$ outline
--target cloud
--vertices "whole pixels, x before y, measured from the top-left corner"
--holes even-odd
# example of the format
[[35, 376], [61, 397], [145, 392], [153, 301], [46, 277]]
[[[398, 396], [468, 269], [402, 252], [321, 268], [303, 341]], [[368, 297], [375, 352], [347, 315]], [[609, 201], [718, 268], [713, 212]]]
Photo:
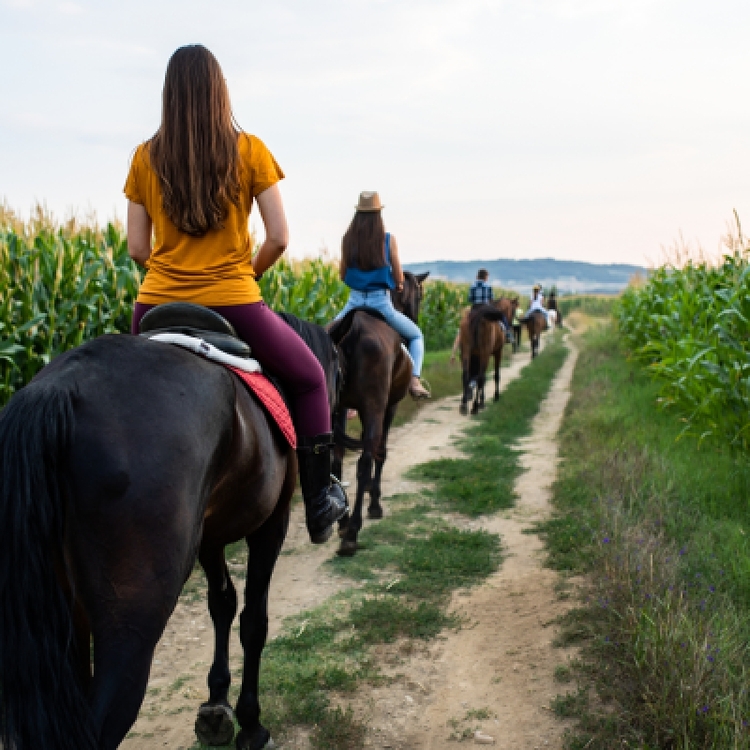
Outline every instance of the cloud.
[[58, 11], [66, 15], [78, 15], [83, 13], [84, 9], [82, 6], [74, 2], [65, 2], [58, 4]]

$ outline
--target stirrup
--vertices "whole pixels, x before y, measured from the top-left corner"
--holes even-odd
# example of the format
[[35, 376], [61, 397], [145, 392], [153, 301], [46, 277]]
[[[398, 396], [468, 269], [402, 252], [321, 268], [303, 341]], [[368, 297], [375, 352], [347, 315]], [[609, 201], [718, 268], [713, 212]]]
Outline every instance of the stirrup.
[[431, 398], [432, 395], [429, 389], [429, 387], [425, 387], [425, 385], [419, 377], [419, 382], [423, 392], [413, 390], [411, 383], [409, 389], [409, 393], [413, 400], [417, 401]]

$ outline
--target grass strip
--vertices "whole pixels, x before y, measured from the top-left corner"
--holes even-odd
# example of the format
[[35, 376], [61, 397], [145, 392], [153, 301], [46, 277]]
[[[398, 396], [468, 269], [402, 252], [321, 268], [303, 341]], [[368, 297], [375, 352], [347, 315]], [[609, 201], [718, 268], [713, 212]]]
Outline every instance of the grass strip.
[[466, 452], [467, 457], [458, 459], [439, 459], [411, 468], [408, 477], [434, 483], [434, 497], [441, 506], [474, 517], [512, 507], [514, 500], [514, 483], [521, 470], [518, 460], [521, 451], [513, 446], [519, 438], [530, 434], [532, 421], [548, 392], [555, 375], [564, 362], [568, 352], [559, 334], [547, 345], [531, 366], [526, 367], [519, 378], [510, 383], [498, 401], [474, 418], [459, 446]]
[[550, 567], [571, 574], [588, 573], [582, 604], [565, 616], [560, 645], [581, 644], [581, 657], [559, 673], [560, 681], [576, 680], [576, 687], [553, 702], [553, 709], [561, 716], [578, 718], [576, 728], [568, 733], [565, 746], [573, 750], [621, 747], [662, 748], [750, 748], [750, 697], [748, 693], [750, 581], [750, 557], [746, 530], [750, 497], [750, 466], [720, 445], [677, 440], [683, 426], [657, 405], [658, 387], [639, 366], [627, 362], [615, 330], [607, 325], [584, 336], [561, 435], [562, 464], [554, 492], [555, 515], [539, 527], [548, 545]]

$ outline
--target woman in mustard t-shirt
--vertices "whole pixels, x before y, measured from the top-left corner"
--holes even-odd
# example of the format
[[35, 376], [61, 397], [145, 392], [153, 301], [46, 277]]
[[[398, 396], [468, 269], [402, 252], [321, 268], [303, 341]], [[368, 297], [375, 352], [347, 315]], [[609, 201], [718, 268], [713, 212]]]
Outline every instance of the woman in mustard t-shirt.
[[[202, 45], [180, 47], [169, 61], [164, 84], [161, 126], [154, 136], [135, 150], [125, 188], [128, 204], [127, 231], [130, 257], [148, 269], [133, 310], [132, 333], [137, 334], [142, 316], [155, 305], [176, 301], [197, 303], [215, 310], [229, 321], [263, 366], [285, 384], [290, 396], [299, 445], [298, 452], [308, 531], [315, 544], [328, 540], [334, 523], [346, 513], [346, 498], [338, 485], [331, 483], [331, 424], [325, 377], [321, 365], [302, 339], [264, 303], [256, 279], [282, 256], [288, 242], [288, 229], [278, 183], [285, 175], [263, 142], [235, 127], [227, 86], [217, 59]], [[257, 203], [265, 230], [265, 240], [254, 259], [248, 225], [253, 200]]]

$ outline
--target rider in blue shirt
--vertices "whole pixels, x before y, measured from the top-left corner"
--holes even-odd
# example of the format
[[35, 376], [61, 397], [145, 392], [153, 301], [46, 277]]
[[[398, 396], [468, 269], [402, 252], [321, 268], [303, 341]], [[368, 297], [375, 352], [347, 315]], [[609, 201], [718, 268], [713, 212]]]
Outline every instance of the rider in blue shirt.
[[390, 290], [403, 290], [403, 273], [398, 254], [398, 247], [394, 236], [386, 233], [381, 214], [382, 206], [377, 192], [362, 192], [360, 196], [355, 215], [342, 241], [342, 252], [340, 266], [340, 277], [350, 289], [348, 301], [336, 319], [342, 318], [351, 310], [358, 307], [369, 307], [381, 313], [389, 325], [407, 340], [409, 353], [413, 362], [412, 377], [409, 389], [410, 394], [414, 399], [429, 398], [430, 394], [420, 380], [421, 370], [424, 354], [424, 340], [421, 330], [410, 318], [395, 309], [391, 300]]

